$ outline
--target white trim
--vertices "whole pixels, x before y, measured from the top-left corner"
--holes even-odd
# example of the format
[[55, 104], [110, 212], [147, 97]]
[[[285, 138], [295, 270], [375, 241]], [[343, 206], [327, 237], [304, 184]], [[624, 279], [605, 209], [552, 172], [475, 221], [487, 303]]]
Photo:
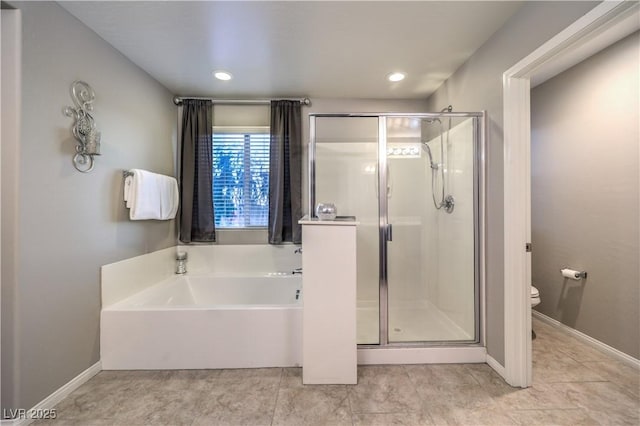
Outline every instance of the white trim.
[[486, 348], [479, 346], [473, 346], [469, 347], [443, 347], [421, 348], [364, 348], [358, 349], [357, 357], [359, 365], [409, 364], [429, 364], [460, 363], [482, 363], [486, 362]]
[[[26, 412], [53, 409], [56, 405], [102, 370], [101, 362], [98, 361], [75, 377], [29, 410]], [[5, 420], [0, 421], [0, 424], [9, 426], [25, 426], [33, 422], [36, 419], [28, 418], [23, 419]]]
[[501, 376], [505, 378], [506, 372], [504, 366], [503, 366], [497, 361], [494, 358], [487, 354], [486, 359], [486, 363]]
[[3, 426], [24, 426], [28, 425], [33, 422], [33, 419], [15, 419], [11, 420], [0, 420], [0, 425]]
[[598, 28], [579, 41], [579, 45], [569, 51], [557, 56], [552, 62], [546, 63], [535, 71], [531, 78], [531, 84], [532, 88], [557, 75], [575, 65], [583, 61], [594, 54], [610, 46], [618, 41], [640, 29], [640, 20], [637, 11], [631, 8], [621, 14], [615, 17], [615, 25], [606, 25]]
[[479, 277], [480, 283], [478, 296], [480, 300], [479, 312], [480, 330], [480, 344], [486, 348], [486, 311], [486, 293], [487, 271], [487, 263], [486, 259], [487, 247], [486, 229], [487, 229], [486, 203], [487, 185], [487, 142], [488, 138], [487, 129], [487, 123], [488, 119], [486, 110], [482, 110], [483, 115], [482, 120], [479, 120], [480, 129], [479, 139], [480, 145], [478, 150], [480, 157], [476, 159], [478, 161], [479, 177], [478, 217], [479, 233]]
[[546, 323], [562, 331], [571, 335], [586, 344], [605, 353], [610, 356], [636, 369], [640, 370], [640, 360], [635, 358], [592, 337], [564, 324], [548, 316], [537, 311], [533, 310], [533, 316]]
[[526, 165], [529, 153], [530, 129], [529, 124], [529, 79], [509, 78], [505, 75], [504, 84], [504, 258], [504, 299], [505, 379], [512, 386], [528, 387], [532, 383], [530, 368], [531, 362], [531, 344], [530, 337], [526, 330], [530, 328], [530, 292], [528, 288], [527, 265], [525, 247], [527, 240], [526, 208], [529, 191]]
[[631, 14], [637, 12], [638, 2], [614, 1], [604, 1], [504, 73], [503, 78], [504, 144], [504, 296], [505, 380], [512, 386], [528, 387], [532, 383], [530, 294], [529, 290], [530, 280], [525, 249], [526, 238], [530, 230], [529, 216], [530, 178], [528, 167], [530, 160], [530, 119], [529, 102], [531, 77], [543, 69], [548, 73], [550, 64], [559, 58], [583, 47], [586, 41], [619, 24]]
[[[533, 76], [542, 73], [549, 74], [548, 78], [564, 70], [566, 65], [560, 60], [565, 56], [570, 54], [574, 51], [582, 48], [584, 44], [603, 32], [620, 24], [626, 26], [626, 19], [637, 11], [639, 4], [634, 1], [619, 1], [604, 1], [535, 50], [504, 73], [504, 77], [529, 79]], [[617, 39], [610, 39], [609, 46], [629, 32], [625, 30]], [[591, 53], [592, 55], [606, 46], [598, 46]], [[562, 67], [553, 71], [552, 68], [557, 64]]]
[[[2, 9], [0, 13], [2, 48], [0, 96], [0, 144], [4, 157], [4, 161], [10, 163], [16, 163], [18, 159], [18, 153], [21, 137], [21, 125], [22, 47], [22, 12], [18, 9]], [[14, 165], [5, 170], [5, 191], [4, 196], [9, 202], [2, 205], [3, 215], [2, 220], [10, 224], [8, 232], [0, 233], [0, 239], [3, 244], [7, 244], [2, 261], [3, 275], [6, 274], [4, 283], [0, 283], [5, 300], [4, 305], [14, 305], [16, 299], [15, 248], [18, 244], [17, 231], [17, 219], [18, 215], [16, 205], [18, 186], [18, 166]], [[9, 386], [3, 382], [3, 387], [9, 387], [8, 394], [13, 394], [11, 399], [7, 394], [8, 401], [16, 398], [15, 385], [17, 378], [16, 368], [19, 358], [17, 354], [17, 345], [9, 344], [3, 347], [1, 371], [3, 367], [14, 372], [8, 374], [9, 378]], [[16, 331], [15, 305], [10, 310], [9, 335], [2, 338], [14, 340]], [[0, 305], [4, 302], [0, 299]]]

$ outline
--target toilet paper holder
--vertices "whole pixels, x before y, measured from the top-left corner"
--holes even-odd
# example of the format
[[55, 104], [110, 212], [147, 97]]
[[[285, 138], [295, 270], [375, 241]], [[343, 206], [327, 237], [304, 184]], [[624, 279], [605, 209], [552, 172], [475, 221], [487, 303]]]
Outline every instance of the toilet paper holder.
[[576, 280], [585, 279], [587, 278], [587, 272], [585, 271], [580, 271], [574, 270], [567, 268], [563, 268], [559, 270], [564, 277]]

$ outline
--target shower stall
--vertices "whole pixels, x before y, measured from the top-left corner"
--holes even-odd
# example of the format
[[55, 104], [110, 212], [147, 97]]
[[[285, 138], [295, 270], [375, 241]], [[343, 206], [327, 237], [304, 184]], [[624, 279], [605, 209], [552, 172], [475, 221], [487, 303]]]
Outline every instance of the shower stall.
[[484, 144], [485, 116], [483, 112], [443, 112], [439, 113], [394, 114], [387, 113], [310, 114], [309, 177], [309, 211], [312, 215], [318, 202], [334, 202], [340, 216], [355, 216], [360, 223], [357, 232], [357, 340], [360, 348], [482, 346], [482, 239], [484, 200]]

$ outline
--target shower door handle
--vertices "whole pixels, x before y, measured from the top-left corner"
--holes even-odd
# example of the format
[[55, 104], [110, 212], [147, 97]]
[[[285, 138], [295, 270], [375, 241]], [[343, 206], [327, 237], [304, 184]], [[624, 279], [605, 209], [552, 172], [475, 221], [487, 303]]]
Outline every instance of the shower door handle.
[[386, 236], [387, 241], [392, 241], [393, 239], [393, 235], [392, 226], [391, 224], [387, 224], [387, 229]]

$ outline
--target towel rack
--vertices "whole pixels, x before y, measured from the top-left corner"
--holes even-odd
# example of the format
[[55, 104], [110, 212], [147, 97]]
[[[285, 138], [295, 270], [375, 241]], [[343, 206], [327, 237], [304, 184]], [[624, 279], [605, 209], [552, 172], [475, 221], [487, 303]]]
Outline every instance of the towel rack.
[[123, 170], [124, 190], [124, 202], [125, 206], [127, 205], [128, 197], [128, 190], [126, 182], [126, 178], [129, 177], [133, 177], [134, 175], [133, 171], [127, 170]]

